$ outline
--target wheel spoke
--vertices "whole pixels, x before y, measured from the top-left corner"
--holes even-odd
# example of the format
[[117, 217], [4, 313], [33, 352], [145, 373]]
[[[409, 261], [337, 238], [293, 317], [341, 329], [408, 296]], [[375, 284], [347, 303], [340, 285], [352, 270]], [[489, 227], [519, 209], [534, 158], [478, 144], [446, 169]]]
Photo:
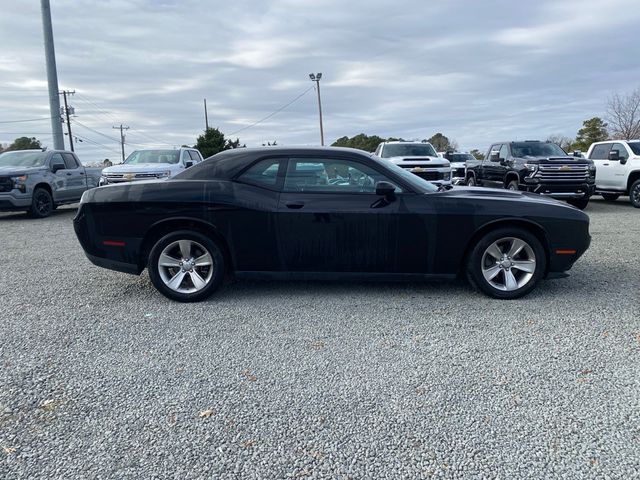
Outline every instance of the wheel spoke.
[[191, 241], [187, 240], [180, 240], [179, 242], [179, 246], [181, 254], [183, 259], [187, 259], [190, 257], [191, 249]]
[[195, 266], [208, 266], [212, 264], [212, 258], [210, 254], [209, 253], [205, 253], [205, 254], [195, 259]]
[[485, 278], [487, 281], [491, 281], [498, 275], [501, 270], [499, 265], [495, 265], [483, 270], [483, 274]]
[[536, 264], [536, 262], [532, 260], [518, 260], [512, 262], [512, 266], [511, 268], [517, 269], [527, 273], [534, 273]]
[[175, 274], [167, 284], [167, 286], [174, 290], [178, 290], [183, 280], [186, 273], [187, 272], [181, 271], [179, 271], [176, 275]]
[[167, 267], [174, 267], [179, 268], [180, 266], [180, 262], [179, 260], [168, 255], [164, 253], [162, 253], [159, 259], [158, 263], [160, 266]]
[[493, 257], [498, 260], [501, 260], [503, 256], [503, 253], [498, 246], [497, 243], [493, 243], [487, 250], [486, 252]]
[[505, 282], [505, 286], [507, 291], [512, 291], [517, 289], [518, 288], [518, 284], [516, 279], [513, 273], [509, 270], [505, 270], [504, 273]]
[[189, 274], [194, 286], [197, 290], [200, 290], [206, 286], [206, 281], [194, 270], [189, 272]]
[[526, 246], [525, 242], [515, 237], [512, 241], [511, 246], [507, 254], [507, 256], [513, 258]]

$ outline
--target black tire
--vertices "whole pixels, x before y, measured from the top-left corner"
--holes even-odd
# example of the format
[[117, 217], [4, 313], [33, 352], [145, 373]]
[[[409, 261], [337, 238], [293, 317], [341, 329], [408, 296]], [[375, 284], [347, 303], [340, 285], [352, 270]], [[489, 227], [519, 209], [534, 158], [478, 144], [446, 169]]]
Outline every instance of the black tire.
[[636, 180], [632, 185], [629, 191], [630, 203], [636, 208], [640, 208], [640, 180]]
[[45, 218], [52, 214], [54, 202], [51, 195], [45, 188], [36, 188], [33, 194], [31, 207], [28, 212], [31, 217], [36, 218]]
[[[225, 274], [225, 260], [221, 249], [215, 241], [200, 232], [188, 230], [182, 230], [168, 234], [157, 240], [151, 250], [148, 260], [148, 268], [150, 279], [158, 291], [168, 298], [182, 302], [194, 302], [202, 300], [212, 295], [222, 284]], [[178, 248], [178, 253], [173, 259], [182, 261], [181, 246], [171, 247], [180, 241], [190, 242], [192, 246], [191, 250], [192, 258], [203, 258], [205, 252], [211, 256], [211, 274], [206, 267], [191, 266], [191, 271], [184, 270], [182, 266], [159, 266], [160, 255], [174, 248]], [[165, 279], [177, 279], [177, 273], [183, 274], [176, 286], [179, 291], [168, 286]], [[194, 272], [199, 275], [201, 280], [206, 283], [200, 290], [192, 280]], [[189, 288], [197, 290], [189, 292]]]
[[[531, 232], [514, 226], [513, 228], [502, 228], [491, 231], [484, 235], [473, 247], [467, 258], [466, 272], [468, 279], [472, 286], [491, 297], [499, 299], [516, 299], [524, 296], [533, 290], [546, 271], [546, 253], [540, 241]], [[504, 279], [504, 284], [507, 285], [506, 277], [507, 271], [513, 270], [512, 274], [516, 281], [516, 285], [523, 281], [521, 286], [511, 290], [505, 290], [497, 288], [485, 278], [484, 273], [490, 269], [498, 266], [498, 261], [493, 265], [494, 258], [488, 253], [489, 247], [495, 244], [503, 245], [508, 248], [508, 239], [516, 239], [524, 242], [529, 246], [528, 250], [524, 248], [513, 257], [504, 261], [511, 263], [512, 259], [515, 263], [507, 266], [506, 271], [502, 266], [495, 277], [496, 283], [500, 283], [500, 278]], [[513, 265], [525, 261], [531, 261], [524, 258], [527, 250], [534, 261], [533, 271], [528, 274]], [[506, 256], [507, 252], [501, 250]]]
[[474, 175], [470, 175], [468, 179], [467, 180], [466, 185], [472, 187], [477, 186], [477, 183]]
[[605, 201], [612, 202], [616, 201], [620, 196], [620, 194], [604, 193], [601, 194]]
[[587, 206], [589, 202], [590, 198], [588, 197], [583, 197], [585, 198], [577, 199], [573, 199], [567, 200], [567, 203], [581, 210], [585, 209]]
[[505, 187], [507, 190], [518, 191], [519, 189], [519, 184], [517, 180], [516, 179], [512, 179], [506, 183]]

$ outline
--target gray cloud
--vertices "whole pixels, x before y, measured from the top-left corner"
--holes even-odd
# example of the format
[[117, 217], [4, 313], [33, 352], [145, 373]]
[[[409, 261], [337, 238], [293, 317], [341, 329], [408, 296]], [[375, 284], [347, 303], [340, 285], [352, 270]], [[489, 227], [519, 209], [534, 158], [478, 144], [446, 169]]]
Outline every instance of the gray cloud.
[[[607, 96], [614, 91], [627, 91], [638, 86], [640, 74], [635, 37], [640, 18], [636, 0], [511, 2], [418, 1], [386, 2], [315, 0], [283, 0], [267, 2], [128, 1], [51, 0], [60, 86], [79, 92], [72, 100], [78, 116], [74, 132], [88, 140], [77, 147], [85, 162], [118, 155], [117, 133], [111, 127], [122, 122], [129, 125], [127, 151], [143, 146], [192, 144], [203, 128], [202, 98], [207, 97], [211, 124], [230, 134], [272, 113], [310, 87], [308, 72], [323, 72], [322, 89], [326, 139], [330, 142], [341, 136], [365, 133], [408, 138], [425, 138], [440, 130], [466, 149], [485, 148], [490, 141], [511, 138], [543, 138], [554, 132], [573, 137], [584, 119], [603, 113]], [[39, 2], [21, 2], [5, 8], [0, 21], [2, 48], [0, 55], [0, 122], [49, 116]], [[241, 140], [251, 146], [275, 140], [282, 144], [318, 144], [316, 93], [312, 90], [292, 105], [260, 124], [238, 133]], [[0, 125], [0, 143], [24, 134], [32, 134], [52, 145], [47, 120]]]

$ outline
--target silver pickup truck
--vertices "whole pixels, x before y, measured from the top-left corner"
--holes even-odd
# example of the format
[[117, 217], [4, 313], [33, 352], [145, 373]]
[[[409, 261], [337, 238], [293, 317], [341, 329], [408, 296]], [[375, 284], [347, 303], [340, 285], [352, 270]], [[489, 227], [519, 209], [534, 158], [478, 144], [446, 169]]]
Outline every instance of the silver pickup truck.
[[47, 217], [59, 205], [79, 202], [84, 191], [98, 186], [101, 168], [85, 168], [74, 153], [65, 151], [20, 150], [7, 152], [0, 154], [0, 211], [25, 211], [37, 218]]

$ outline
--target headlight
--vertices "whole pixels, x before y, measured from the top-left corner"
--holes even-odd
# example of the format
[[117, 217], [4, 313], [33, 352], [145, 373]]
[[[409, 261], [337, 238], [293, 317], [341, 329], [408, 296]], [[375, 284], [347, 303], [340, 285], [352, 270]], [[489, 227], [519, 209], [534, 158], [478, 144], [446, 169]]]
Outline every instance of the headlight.
[[108, 180], [103, 176], [101, 176], [98, 184], [99, 186], [103, 186], [108, 184]]
[[451, 174], [450, 172], [447, 172], [443, 173], [443, 180], [450, 180]]
[[595, 174], [596, 170], [596, 166], [594, 165], [590, 165], [589, 168], [589, 170], [591, 174]]
[[10, 177], [13, 182], [13, 188], [19, 190], [23, 193], [27, 192], [26, 191], [26, 185], [25, 183], [28, 178], [28, 175], [23, 175], [14, 177]]
[[529, 172], [536, 172], [538, 169], [538, 164], [531, 164], [525, 163], [525, 169], [526, 167]]
[[160, 179], [163, 178], [167, 178], [171, 176], [171, 171], [167, 170], [168, 171], [161, 172], [157, 174], [156, 173], [156, 177]]

